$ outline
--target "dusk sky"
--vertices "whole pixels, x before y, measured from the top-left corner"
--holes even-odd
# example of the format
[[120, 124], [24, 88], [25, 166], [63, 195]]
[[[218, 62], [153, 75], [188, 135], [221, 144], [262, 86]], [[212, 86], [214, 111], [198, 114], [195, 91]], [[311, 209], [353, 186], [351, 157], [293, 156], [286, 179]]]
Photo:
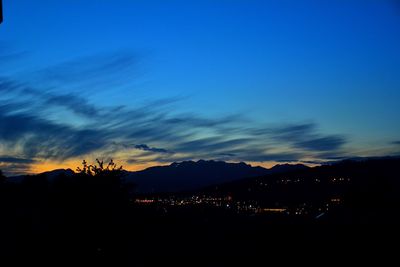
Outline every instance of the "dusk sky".
[[0, 168], [7, 174], [34, 173], [57, 168], [76, 168], [83, 159], [112, 158], [129, 170], [136, 170], [151, 166], [186, 160], [211, 159], [236, 162], [243, 161], [256, 165], [269, 166], [279, 163], [318, 163], [350, 157], [400, 155], [400, 3], [395, 0], [278, 1], [228, 0], [179, 1], [65, 0], [3, 0], [4, 21], [0, 26]]

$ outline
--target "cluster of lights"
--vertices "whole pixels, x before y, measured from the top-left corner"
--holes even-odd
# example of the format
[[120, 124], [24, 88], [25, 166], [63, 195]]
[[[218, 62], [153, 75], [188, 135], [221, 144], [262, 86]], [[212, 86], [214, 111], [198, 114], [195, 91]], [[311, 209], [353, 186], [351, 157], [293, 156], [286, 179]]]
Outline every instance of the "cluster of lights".
[[287, 184], [300, 183], [304, 181], [304, 179], [300, 178], [282, 178], [276, 182], [279, 184], [285, 184], [285, 185]]
[[[304, 179], [300, 178], [282, 178], [277, 181], [278, 184], [285, 184], [283, 185], [291, 184], [300, 183], [304, 182]], [[340, 178], [331, 178], [328, 180], [332, 183], [344, 183], [352, 181], [349, 179], [351, 178], [338, 177]], [[312, 180], [316, 183], [321, 183], [321, 179], [317, 178], [315, 178]], [[257, 183], [261, 186], [267, 186], [267, 184], [262, 182]]]
[[268, 213], [275, 214], [282, 214], [298, 216], [305, 216], [314, 214], [317, 212], [319, 214], [328, 212], [330, 207], [339, 205], [343, 202], [341, 198], [337, 197], [332, 198], [318, 207], [316, 207], [308, 203], [302, 203], [294, 207], [281, 206], [277, 203], [276, 206], [269, 207], [261, 206], [255, 200], [239, 201], [234, 201], [231, 196], [225, 196], [221, 197], [202, 195], [196, 195], [188, 197], [182, 197], [172, 196], [165, 198], [139, 198], [134, 201], [136, 204], [143, 205], [156, 204], [164, 206], [164, 208], [176, 206], [208, 206], [221, 208], [231, 210], [237, 213], [250, 214], [264, 214]]
[[330, 182], [331, 181], [333, 183], [341, 183], [350, 182], [350, 178], [345, 178], [341, 177], [339, 178], [331, 178]]

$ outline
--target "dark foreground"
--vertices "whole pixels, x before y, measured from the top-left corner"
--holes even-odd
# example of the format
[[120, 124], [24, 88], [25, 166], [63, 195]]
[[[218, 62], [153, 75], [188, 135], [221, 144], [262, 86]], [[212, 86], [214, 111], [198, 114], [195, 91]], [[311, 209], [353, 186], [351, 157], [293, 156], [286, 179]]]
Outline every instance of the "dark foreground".
[[[267, 177], [270, 185], [266, 190], [264, 181], [259, 178], [220, 187], [220, 191], [187, 192], [180, 195], [135, 195], [129, 185], [121, 183], [119, 171], [106, 171], [95, 174], [81, 173], [66, 177], [59, 177], [51, 182], [40, 176], [29, 177], [19, 184], [7, 182], [4, 177], [0, 184], [0, 259], [1, 263], [27, 261], [31, 264], [41, 262], [57, 265], [62, 263], [81, 264], [87, 261], [90, 265], [103, 264], [110, 266], [254, 266], [275, 265], [290, 262], [332, 263], [347, 264], [350, 259], [357, 263], [378, 259], [380, 264], [387, 262], [398, 264], [397, 253], [400, 225], [399, 214], [398, 159], [376, 164], [358, 165], [363, 170], [360, 174], [355, 167], [346, 165], [346, 173], [334, 173], [335, 177], [341, 177], [348, 172], [350, 179], [344, 179], [340, 185], [324, 172], [325, 169], [318, 169], [318, 186], [314, 185], [316, 172], [285, 174], [285, 181], [281, 176]], [[187, 197], [194, 193], [203, 197], [201, 204], [197, 204], [199, 198]], [[276, 207], [285, 207], [284, 212], [275, 212]], [[248, 209], [250, 204], [258, 203], [256, 209]], [[212, 198], [204, 196], [205, 192], [213, 194]], [[328, 203], [329, 209], [320, 211]], [[326, 175], [327, 183], [320, 182]], [[271, 210], [265, 209], [273, 205], [277, 205]], [[343, 181], [357, 181], [349, 184]], [[210, 200], [219, 198], [221, 202]], [[12, 266], [8, 263], [1, 266]]]
[[2, 226], [2, 259], [10, 258], [16, 261], [29, 259], [30, 262], [71, 262], [79, 263], [84, 259], [92, 263], [110, 263], [127, 266], [185, 265], [196, 266], [228, 266], [243, 261], [248, 266], [256, 266], [261, 262], [266, 263], [278, 261], [282, 263], [294, 260], [317, 260], [321, 255], [331, 262], [349, 257], [362, 260], [379, 255], [383, 261], [395, 256], [396, 243], [398, 242], [399, 232], [397, 225], [343, 225], [297, 221], [290, 221], [281, 218], [232, 216], [226, 215], [184, 214], [162, 217], [138, 213], [137, 217], [126, 220], [113, 222], [106, 218], [95, 220], [77, 217], [72, 221], [65, 220], [61, 221], [41, 222], [20, 221], [12, 225]]

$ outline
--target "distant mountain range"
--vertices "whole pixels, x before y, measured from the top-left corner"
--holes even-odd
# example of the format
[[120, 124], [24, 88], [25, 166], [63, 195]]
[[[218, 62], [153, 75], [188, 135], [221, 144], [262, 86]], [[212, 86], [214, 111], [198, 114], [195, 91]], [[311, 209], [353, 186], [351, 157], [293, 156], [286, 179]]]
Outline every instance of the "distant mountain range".
[[301, 164], [295, 165], [277, 165], [270, 169], [259, 167], [254, 167], [243, 162], [237, 163], [229, 163], [221, 161], [210, 161], [200, 160], [198, 161], [186, 161], [177, 163], [173, 163], [167, 166], [163, 166], [151, 167], [141, 171], [131, 172], [125, 177], [126, 181], [135, 183], [139, 192], [168, 192], [189, 190], [201, 188], [206, 186], [228, 182], [246, 178], [262, 176], [267, 174], [309, 168]]
[[326, 214], [329, 206], [329, 216], [324, 216], [324, 220], [334, 221], [342, 223], [357, 222], [372, 222], [379, 223], [383, 221], [390, 222], [398, 222], [399, 216], [397, 211], [400, 203], [400, 157], [376, 157], [372, 158], [364, 158], [348, 159], [332, 164], [288, 171], [229, 182], [204, 188], [190, 194], [200, 195], [229, 196], [238, 201], [247, 202], [253, 201], [264, 207], [284, 207], [294, 210], [299, 214]]
[[[138, 192], [174, 192], [197, 189], [212, 185], [235, 181], [241, 179], [261, 176], [273, 173], [287, 172], [293, 170], [308, 169], [307, 166], [299, 164], [293, 165], [287, 164], [277, 165], [269, 169], [261, 167], [254, 167], [243, 162], [237, 163], [231, 163], [220, 161], [212, 161], [201, 160], [197, 161], [191, 161], [175, 162], [166, 166], [157, 166], [148, 168], [144, 170], [132, 172], [126, 171], [123, 177], [125, 182], [134, 183]], [[59, 169], [46, 172], [37, 175], [45, 176], [50, 182], [60, 175], [72, 176], [74, 172], [70, 169]], [[9, 181], [16, 182], [20, 182], [25, 179], [27, 175], [9, 177]]]
[[56, 170], [48, 171], [34, 175], [21, 175], [8, 177], [9, 182], [13, 182], [17, 183], [22, 182], [25, 178], [35, 176], [44, 176], [50, 182], [51, 182], [55, 179], [61, 175], [67, 176], [68, 177], [74, 175], [75, 172], [73, 170], [69, 169], [54, 169]]
[[[318, 172], [321, 170], [328, 170], [329, 173], [336, 173], [343, 165], [347, 167], [346, 162], [360, 163], [364, 162], [398, 161], [400, 157], [383, 157], [381, 158], [360, 158], [344, 160], [331, 163], [327, 166], [316, 167], [312, 168], [301, 164], [279, 164], [269, 169], [261, 167], [254, 167], [243, 162], [237, 163], [231, 163], [220, 161], [207, 160], [175, 162], [166, 166], [157, 166], [134, 172], [128, 171], [124, 173], [123, 180], [128, 183], [134, 183], [138, 192], [142, 193], [187, 191], [199, 189], [214, 185], [223, 184], [244, 180], [247, 178], [253, 178], [269, 176], [275, 174], [296, 173], [306, 171]], [[45, 176], [50, 182], [60, 175], [71, 176], [75, 173], [70, 169], [59, 169], [42, 173], [37, 175]], [[9, 177], [9, 181], [16, 182], [20, 182], [28, 176], [23, 175], [21, 176]]]

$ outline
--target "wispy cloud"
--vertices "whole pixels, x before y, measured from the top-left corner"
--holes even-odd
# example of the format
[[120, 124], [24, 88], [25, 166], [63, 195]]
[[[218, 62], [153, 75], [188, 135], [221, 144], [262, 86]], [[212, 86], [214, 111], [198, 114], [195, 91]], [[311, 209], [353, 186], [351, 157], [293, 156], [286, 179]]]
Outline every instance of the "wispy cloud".
[[303, 140], [295, 143], [295, 146], [301, 148], [308, 150], [315, 151], [332, 151], [336, 150], [340, 148], [346, 143], [346, 139], [344, 137], [337, 135], [332, 135], [330, 136], [326, 136]]
[[112, 88], [114, 90], [120, 86], [125, 86], [135, 80], [139, 75], [140, 56], [128, 50], [121, 50], [121, 51], [98, 54], [80, 58], [48, 67], [34, 72], [30, 75], [31, 80], [37, 82], [43, 82], [50, 87], [55, 88], [68, 88], [69, 91], [82, 92], [98, 93], [102, 90], [106, 90]]
[[[241, 161], [278, 161], [286, 162], [315, 157], [321, 158], [321, 153], [339, 154], [348, 140], [342, 135], [320, 133], [317, 123], [299, 123], [267, 125], [252, 121], [241, 114], [209, 117], [189, 112], [179, 112], [179, 96], [166, 99], [157, 99], [140, 104], [136, 102], [129, 106], [104, 106], [91, 102], [89, 98], [83, 94], [73, 93], [64, 93], [56, 87], [41, 88], [37, 84], [21, 81], [11, 77], [0, 77], [0, 141], [2, 145], [0, 152], [9, 155], [2, 159], [9, 159], [8, 164], [22, 164], [20, 169], [26, 171], [29, 165], [41, 160], [64, 160], [82, 157], [92, 153], [112, 156], [124, 150], [124, 160], [128, 163], [151, 162], [168, 162], [192, 159], [217, 159]], [[63, 83], [64, 87], [71, 84], [75, 85], [85, 79], [91, 83], [110, 79], [101, 76], [116, 75], [113, 79], [119, 80], [117, 72], [121, 70], [122, 74], [131, 69], [136, 60], [134, 56], [124, 53], [111, 56], [91, 58], [71, 62], [45, 71], [46, 80]], [[11, 163], [12, 158], [32, 159], [24, 162], [16, 160]]]
[[0, 67], [3, 66], [9, 66], [9, 64], [21, 60], [25, 58], [29, 55], [29, 52], [16, 50], [12, 45], [3, 41], [0, 41]]
[[90, 117], [98, 116], [100, 112], [99, 111], [95, 106], [89, 104], [87, 100], [78, 96], [76, 96], [72, 94], [58, 95], [53, 95], [49, 94], [44, 97], [44, 105], [50, 105], [58, 107], [64, 107], [77, 114], [77, 115], [81, 115], [85, 116]]
[[335, 151], [340, 149], [347, 141], [346, 137], [343, 135], [327, 135], [319, 133], [317, 125], [314, 123], [301, 123], [297, 124], [293, 124], [271, 127], [261, 128], [253, 130], [254, 135], [267, 136], [277, 141], [281, 142], [285, 142], [297, 148], [309, 151]]
[[149, 151], [157, 153], [173, 153], [170, 151], [162, 148], [150, 147], [148, 145], [144, 144], [138, 144], [140, 145], [135, 145], [134, 148], [145, 151]]
[[5, 163], [21, 163], [28, 164], [36, 162], [34, 161], [36, 160], [23, 158], [19, 158], [8, 156], [0, 156], [0, 162]]
[[11, 156], [3, 155], [4, 156], [0, 156], [0, 169], [5, 173], [8, 175], [17, 175], [19, 174], [28, 172], [30, 169], [31, 165], [35, 163], [36, 161], [32, 159], [24, 158], [20, 158]]

